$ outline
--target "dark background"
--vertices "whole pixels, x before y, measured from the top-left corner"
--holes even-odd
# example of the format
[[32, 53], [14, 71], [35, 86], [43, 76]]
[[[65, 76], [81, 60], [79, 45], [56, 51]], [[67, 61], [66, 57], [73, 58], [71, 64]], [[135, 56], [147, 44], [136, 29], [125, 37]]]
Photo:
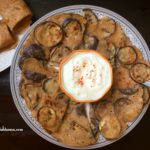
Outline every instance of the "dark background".
[[[1, 73], [0, 74], [0, 127], [4, 126], [8, 128], [21, 128], [25, 131], [21, 132], [0, 132], [0, 150], [31, 150], [29, 149], [35, 150], [39, 150], [43, 149], [52, 150], [63, 149], [52, 144], [46, 141], [40, 137], [29, 128], [23, 120], [16, 109], [15, 105], [14, 105], [10, 90], [9, 75], [9, 69], [8, 69]], [[140, 32], [146, 41], [149, 47], [150, 45], [150, 6], [147, 1], [143, 0], [136, 1], [130, 0], [25, 0], [30, 7], [34, 14], [33, 21], [34, 22], [41, 17], [47, 13], [53, 10], [64, 6], [78, 4], [89, 4], [104, 7], [118, 13], [124, 17], [132, 23]], [[128, 149], [133, 150], [139, 150], [143, 149], [145, 150], [149, 149], [149, 145], [150, 123], [150, 108], [141, 121], [136, 127], [135, 129], [122, 139], [115, 143], [100, 149], [105, 150], [119, 150], [117, 149], [126, 150]]]

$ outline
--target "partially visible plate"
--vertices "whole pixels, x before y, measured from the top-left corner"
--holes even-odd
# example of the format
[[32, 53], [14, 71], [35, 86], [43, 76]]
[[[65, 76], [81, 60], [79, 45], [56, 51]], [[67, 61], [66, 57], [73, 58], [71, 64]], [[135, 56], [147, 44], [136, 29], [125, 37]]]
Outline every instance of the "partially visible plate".
[[54, 15], [62, 13], [77, 13], [83, 15], [82, 9], [87, 8], [89, 8], [93, 10], [99, 18], [107, 16], [113, 19], [118, 23], [120, 24], [123, 29], [125, 33], [130, 39], [135, 46], [140, 49], [143, 54], [144, 58], [150, 62], [150, 54], [149, 49], [145, 41], [142, 37], [141, 35], [132, 24], [127, 21], [127, 20], [116, 13], [107, 9], [100, 7], [88, 5], [75, 5], [73, 6], [69, 6], [58, 9], [49, 13], [41, 18], [30, 27], [18, 45], [15, 54], [12, 64], [10, 78], [11, 90], [14, 101], [17, 108], [22, 117], [29, 126], [40, 136], [46, 140], [52, 143], [66, 148], [73, 149], [93, 149], [102, 147], [110, 144], [118, 140], [130, 132], [140, 121], [148, 108], [148, 105], [145, 105], [145, 106], [136, 120], [130, 123], [128, 128], [121, 137], [115, 140], [111, 140], [111, 141], [105, 139], [104, 137], [100, 136], [99, 139], [96, 144], [92, 145], [82, 148], [80, 147], [78, 148], [67, 146], [59, 142], [44, 130], [40, 124], [33, 118], [29, 109], [28, 109], [24, 100], [21, 96], [19, 90], [19, 86], [21, 74], [21, 72], [18, 65], [19, 57], [20, 59], [19, 53], [20, 49], [28, 36], [33, 29], [40, 23], [44, 21], [51, 16]]
[[[16, 50], [16, 48], [11, 49], [13, 48], [11, 48], [2, 52], [0, 52], [0, 72], [4, 71], [6, 69], [11, 66], [12, 60]], [[20, 42], [24, 34], [27, 29], [25, 30], [24, 31], [24, 32], [19, 35], [18, 36], [18, 42], [16, 43], [19, 43], [19, 40]], [[0, 20], [2, 20], [2, 18], [0, 15]]]

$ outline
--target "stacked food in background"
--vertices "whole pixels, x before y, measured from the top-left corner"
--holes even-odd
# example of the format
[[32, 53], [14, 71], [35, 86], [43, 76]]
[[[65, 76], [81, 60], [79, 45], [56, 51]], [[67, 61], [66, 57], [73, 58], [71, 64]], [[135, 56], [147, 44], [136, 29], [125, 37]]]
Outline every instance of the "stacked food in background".
[[0, 0], [0, 15], [2, 16], [2, 20], [0, 20], [0, 51], [2, 51], [11, 47], [17, 42], [17, 37], [20, 32], [24, 29], [31, 23], [32, 13], [30, 9], [24, 1], [25, 0]]

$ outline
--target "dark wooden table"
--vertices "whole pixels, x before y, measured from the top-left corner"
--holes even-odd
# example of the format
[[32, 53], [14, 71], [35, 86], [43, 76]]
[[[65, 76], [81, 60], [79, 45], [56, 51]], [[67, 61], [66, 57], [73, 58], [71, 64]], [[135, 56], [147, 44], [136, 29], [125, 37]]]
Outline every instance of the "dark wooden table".
[[[0, 150], [31, 150], [39, 150], [46, 149], [50, 150], [63, 149], [52, 144], [46, 141], [40, 137], [29, 128], [23, 120], [19, 114], [13, 102], [10, 89], [9, 77], [9, 73], [10, 69], [8, 69], [1, 73], [0, 74], [0, 129], [3, 125], [7, 128], [21, 128], [25, 131], [21, 132], [0, 132]], [[132, 0], [90, 0], [49, 0], [26, 0], [26, 1], [32, 10], [34, 14], [33, 21], [34, 22], [42, 16], [51, 11], [58, 8], [69, 5], [78, 4], [88, 4], [95, 5], [107, 8], [114, 11], [118, 13], [130, 21], [141, 33], [145, 39], [148, 45], [150, 46], [150, 6], [146, 0], [136, 0], [135, 2]], [[129, 149], [134, 150], [142, 149], [147, 150], [149, 146], [150, 122], [150, 108], [146, 114], [141, 121], [132, 132], [117, 142], [109, 146], [103, 148], [101, 149], [110, 150], [108, 149], [116, 150], [118, 149], [125, 150]]]

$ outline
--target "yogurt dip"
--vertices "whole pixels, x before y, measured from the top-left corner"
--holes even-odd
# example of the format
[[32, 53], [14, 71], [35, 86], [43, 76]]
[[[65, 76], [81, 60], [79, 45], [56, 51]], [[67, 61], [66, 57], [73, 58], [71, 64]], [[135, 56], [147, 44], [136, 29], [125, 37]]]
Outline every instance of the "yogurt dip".
[[78, 50], [74, 51], [66, 58], [61, 62], [60, 69], [59, 77], [60, 81], [60, 86], [61, 88], [69, 97], [78, 102], [93, 102], [98, 100], [103, 97], [110, 88], [112, 84], [112, 68], [110, 64], [107, 59], [102, 56], [97, 52], [93, 50]]

